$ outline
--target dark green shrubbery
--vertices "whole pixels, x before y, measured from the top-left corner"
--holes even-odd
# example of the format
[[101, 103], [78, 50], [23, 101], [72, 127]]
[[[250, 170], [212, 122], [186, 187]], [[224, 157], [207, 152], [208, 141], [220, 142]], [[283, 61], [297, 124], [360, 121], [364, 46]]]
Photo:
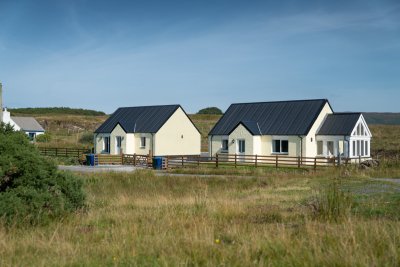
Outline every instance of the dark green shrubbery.
[[55, 164], [41, 156], [35, 147], [31, 144], [24, 133], [16, 132], [9, 126], [2, 124], [0, 127], [0, 218], [7, 224], [29, 224], [33, 225], [46, 223], [67, 213], [75, 210], [83, 206], [85, 198], [82, 188], [83, 182], [72, 174], [59, 172]]
[[197, 114], [209, 114], [222, 115], [223, 113], [219, 108], [215, 107], [209, 107], [199, 110]]
[[51, 141], [51, 139], [52, 139], [50, 134], [46, 132], [46, 133], [36, 136], [36, 141], [42, 143], [46, 143]]

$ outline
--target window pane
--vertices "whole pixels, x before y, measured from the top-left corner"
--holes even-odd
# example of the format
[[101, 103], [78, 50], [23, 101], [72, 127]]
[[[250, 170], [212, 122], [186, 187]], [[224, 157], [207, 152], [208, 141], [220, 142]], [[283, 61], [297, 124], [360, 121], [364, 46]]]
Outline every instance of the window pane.
[[281, 143], [281, 152], [284, 153], [288, 153], [288, 140], [282, 140]]
[[227, 151], [228, 149], [228, 140], [224, 139], [223, 141], [222, 139], [222, 150]]
[[318, 155], [322, 155], [323, 153], [323, 141], [317, 141], [317, 153]]
[[327, 144], [328, 151], [328, 155], [334, 155], [334, 142], [332, 141], [328, 141]]
[[353, 141], [353, 146], [352, 151], [353, 149], [352, 153], [353, 151], [353, 156], [356, 156], [356, 141]]
[[368, 156], [369, 154], [368, 145], [369, 147], [368, 141], [365, 141], [365, 156]]
[[239, 147], [239, 153], [244, 153], [245, 151], [245, 140], [241, 140], [237, 141], [240, 143], [238, 143]]
[[280, 146], [280, 140], [274, 140], [273, 143], [273, 152], [278, 153], [281, 151]]
[[361, 141], [361, 156], [364, 156], [364, 141]]
[[359, 156], [360, 154], [360, 140], [357, 140], [357, 151], [356, 155]]

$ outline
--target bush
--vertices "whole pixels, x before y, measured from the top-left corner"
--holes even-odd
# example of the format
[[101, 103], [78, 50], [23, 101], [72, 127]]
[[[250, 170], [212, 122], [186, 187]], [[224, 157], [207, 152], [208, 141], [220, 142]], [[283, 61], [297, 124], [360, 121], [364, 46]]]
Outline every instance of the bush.
[[89, 132], [84, 132], [86, 133], [83, 133], [79, 140], [80, 143], [84, 144], [88, 144], [93, 145], [94, 134]]
[[51, 135], [48, 133], [43, 133], [45, 134], [37, 135], [36, 137], [36, 141], [38, 142], [47, 143], [45, 142], [50, 142], [51, 140]]
[[211, 114], [222, 115], [223, 113], [219, 108], [215, 107], [209, 107], [202, 109], [196, 114]]
[[31, 224], [30, 225], [44, 224], [55, 218], [58, 218], [68, 213], [83, 207], [85, 198], [82, 188], [83, 182], [79, 179], [71, 174], [58, 171], [56, 165], [51, 161], [41, 156], [37, 150], [29, 141], [25, 133], [13, 131], [12, 127], [1, 124], [0, 129], [0, 217], [7, 225]]

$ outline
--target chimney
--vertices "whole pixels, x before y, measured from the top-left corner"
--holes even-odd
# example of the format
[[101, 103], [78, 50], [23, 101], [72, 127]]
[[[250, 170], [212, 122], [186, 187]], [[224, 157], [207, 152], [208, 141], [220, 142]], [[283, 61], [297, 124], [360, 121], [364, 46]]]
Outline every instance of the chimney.
[[2, 95], [2, 85], [0, 82], [0, 122], [3, 122], [3, 110]]

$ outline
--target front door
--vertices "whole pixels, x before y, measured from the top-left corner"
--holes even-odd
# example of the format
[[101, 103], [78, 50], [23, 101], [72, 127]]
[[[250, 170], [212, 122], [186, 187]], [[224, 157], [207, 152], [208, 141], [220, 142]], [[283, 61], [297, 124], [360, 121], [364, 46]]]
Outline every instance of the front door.
[[237, 141], [236, 152], [238, 156], [238, 160], [240, 161], [244, 161], [245, 159], [245, 140], [243, 139], [238, 139]]
[[116, 154], [121, 154], [122, 152], [121, 150], [122, 138], [121, 136], [117, 136], [116, 139]]

